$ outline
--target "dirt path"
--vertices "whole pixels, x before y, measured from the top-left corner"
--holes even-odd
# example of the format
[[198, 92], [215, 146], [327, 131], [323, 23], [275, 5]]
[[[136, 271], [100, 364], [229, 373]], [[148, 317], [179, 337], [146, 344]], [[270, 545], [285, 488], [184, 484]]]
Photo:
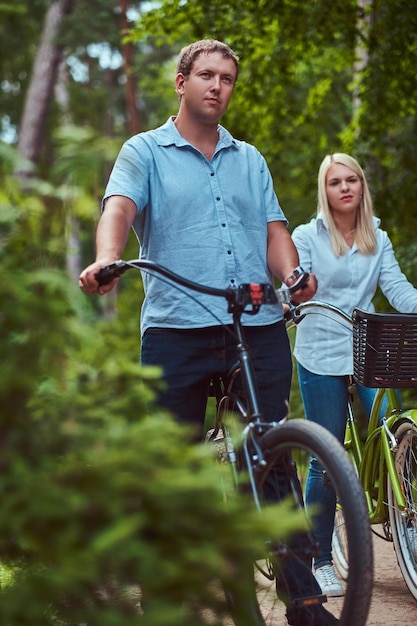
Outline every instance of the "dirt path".
[[398, 566], [392, 544], [376, 537], [374, 539], [375, 573], [374, 588], [368, 626], [410, 626], [416, 622], [417, 614], [417, 603], [411, 595], [405, 584]]
[[[375, 563], [374, 586], [370, 612], [367, 626], [411, 626], [415, 624], [417, 619], [417, 603], [411, 595], [405, 584], [398, 566], [392, 543], [387, 542], [374, 535], [374, 551]], [[272, 626], [283, 626], [287, 624], [283, 604], [277, 601], [273, 584], [269, 586], [265, 585], [264, 596], [262, 602], [263, 610], [267, 612], [266, 623]], [[325, 607], [331, 610], [333, 604], [340, 603], [339, 599], [330, 599]], [[376, 525], [375, 530], [381, 530]]]

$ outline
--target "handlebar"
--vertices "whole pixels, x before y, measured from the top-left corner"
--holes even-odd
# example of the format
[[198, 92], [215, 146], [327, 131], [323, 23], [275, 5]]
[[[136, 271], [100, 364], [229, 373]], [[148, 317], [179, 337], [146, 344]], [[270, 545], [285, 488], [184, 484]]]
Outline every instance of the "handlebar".
[[287, 324], [287, 328], [292, 328], [303, 320], [307, 314], [313, 314], [315, 311], [308, 311], [308, 309], [318, 309], [320, 310], [315, 312], [325, 316], [329, 312], [334, 314], [340, 318], [344, 322], [345, 322], [351, 326], [353, 325], [353, 318], [340, 308], [327, 302], [316, 300], [312, 300], [295, 305], [291, 304], [287, 316], [286, 314]]
[[252, 311], [244, 311], [248, 313], [256, 313], [262, 304], [290, 303], [291, 295], [305, 286], [309, 277], [308, 273], [303, 273], [293, 285], [275, 290], [271, 283], [250, 283], [242, 284], [237, 287], [228, 287], [224, 289], [216, 288], [204, 285], [191, 281], [152, 261], [145, 259], [135, 259], [128, 261], [118, 260], [113, 263], [102, 268], [95, 277], [100, 286], [107, 284], [127, 271], [132, 268], [155, 272], [164, 276], [173, 282], [197, 292], [225, 298], [229, 305], [229, 313], [238, 309], [243, 311], [246, 306], [252, 305]]

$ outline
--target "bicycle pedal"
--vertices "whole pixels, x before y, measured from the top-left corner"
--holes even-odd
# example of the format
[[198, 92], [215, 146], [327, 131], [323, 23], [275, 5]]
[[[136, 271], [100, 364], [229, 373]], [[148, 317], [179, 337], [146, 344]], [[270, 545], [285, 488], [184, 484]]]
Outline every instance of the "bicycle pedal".
[[296, 598], [293, 599], [291, 605], [295, 608], [310, 606], [315, 606], [320, 605], [327, 602], [327, 596], [324, 594], [320, 594], [322, 595]]

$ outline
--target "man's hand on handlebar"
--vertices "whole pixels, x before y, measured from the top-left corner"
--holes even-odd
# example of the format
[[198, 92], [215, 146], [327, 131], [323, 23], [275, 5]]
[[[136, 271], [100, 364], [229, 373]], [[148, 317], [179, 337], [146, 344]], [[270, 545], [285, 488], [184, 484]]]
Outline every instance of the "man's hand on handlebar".
[[116, 276], [112, 281], [107, 284], [99, 285], [96, 277], [99, 271], [104, 267], [111, 264], [115, 259], [112, 258], [94, 262], [82, 271], [79, 277], [79, 288], [85, 293], [89, 295], [104, 295], [112, 290], [120, 279]]
[[[290, 299], [295, 303], [306, 302], [312, 299], [316, 293], [318, 285], [316, 275], [309, 273], [308, 281], [305, 285], [298, 290], [293, 293]], [[293, 284], [289, 286], [294, 286]]]

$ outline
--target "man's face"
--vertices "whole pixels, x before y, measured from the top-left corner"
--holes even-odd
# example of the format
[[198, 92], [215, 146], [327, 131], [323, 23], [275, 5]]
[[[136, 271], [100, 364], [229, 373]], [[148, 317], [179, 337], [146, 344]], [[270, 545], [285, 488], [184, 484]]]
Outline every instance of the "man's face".
[[190, 114], [208, 122], [218, 121], [226, 111], [235, 85], [237, 70], [234, 60], [223, 56], [220, 52], [202, 53], [194, 62], [189, 76], [185, 77], [180, 72], [176, 78], [176, 89], [181, 98], [181, 107], [185, 107]]

